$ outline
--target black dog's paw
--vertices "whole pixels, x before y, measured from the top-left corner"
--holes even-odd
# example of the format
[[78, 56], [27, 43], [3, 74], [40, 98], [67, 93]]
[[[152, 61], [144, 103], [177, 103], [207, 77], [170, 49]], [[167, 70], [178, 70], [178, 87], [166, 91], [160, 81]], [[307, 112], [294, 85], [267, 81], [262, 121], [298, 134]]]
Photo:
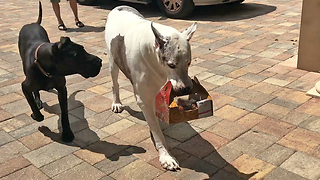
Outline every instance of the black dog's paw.
[[67, 142], [65, 143], [72, 142], [74, 140], [74, 136], [72, 132], [68, 133], [64, 133], [63, 131], [62, 136], [62, 138], [63, 142]]
[[44, 117], [41, 113], [39, 116], [35, 116], [32, 112], [31, 116], [33, 119], [39, 122], [43, 121], [44, 119]]

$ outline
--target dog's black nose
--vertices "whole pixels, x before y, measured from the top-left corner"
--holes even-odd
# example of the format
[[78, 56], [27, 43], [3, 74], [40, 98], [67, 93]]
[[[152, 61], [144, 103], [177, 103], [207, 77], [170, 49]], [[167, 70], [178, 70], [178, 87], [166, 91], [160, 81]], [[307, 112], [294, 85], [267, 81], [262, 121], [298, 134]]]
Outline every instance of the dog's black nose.
[[100, 58], [96, 58], [98, 59], [95, 59], [94, 64], [98, 66], [102, 66], [102, 60]]

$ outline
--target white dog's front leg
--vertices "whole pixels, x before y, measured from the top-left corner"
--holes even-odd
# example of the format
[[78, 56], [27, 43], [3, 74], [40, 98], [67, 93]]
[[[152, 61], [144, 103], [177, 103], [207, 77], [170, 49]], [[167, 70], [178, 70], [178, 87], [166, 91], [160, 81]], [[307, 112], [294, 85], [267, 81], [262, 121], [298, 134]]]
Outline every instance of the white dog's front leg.
[[141, 101], [141, 99], [137, 96], [136, 95], [138, 103], [138, 104], [143, 112], [153, 137], [154, 143], [155, 146], [159, 153], [159, 160], [163, 168], [170, 170], [176, 170], [180, 169], [178, 162], [168, 151], [164, 136], [161, 130], [158, 119], [155, 115], [155, 109], [154, 104], [155, 104], [154, 100], [151, 100], [147, 101], [147, 99], [142, 99], [145, 101]]
[[110, 64], [109, 62], [110, 68], [109, 66], [112, 79], [113, 85], [112, 87], [113, 95], [112, 111], [116, 113], [121, 113], [123, 110], [123, 106], [120, 100], [119, 91], [118, 76], [119, 72], [119, 68], [115, 63], [113, 60], [113, 59], [109, 52], [109, 58]]

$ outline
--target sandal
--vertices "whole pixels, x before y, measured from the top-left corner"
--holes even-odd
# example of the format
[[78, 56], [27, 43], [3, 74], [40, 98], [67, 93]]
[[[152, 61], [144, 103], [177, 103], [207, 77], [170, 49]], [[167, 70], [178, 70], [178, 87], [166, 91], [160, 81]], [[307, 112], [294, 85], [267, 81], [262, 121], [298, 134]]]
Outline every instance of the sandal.
[[58, 29], [62, 31], [66, 31], [67, 29], [65, 25], [63, 24], [59, 24], [58, 27]]
[[83, 27], [84, 27], [84, 25], [81, 21], [77, 21], [76, 24], [76, 26], [80, 28]]

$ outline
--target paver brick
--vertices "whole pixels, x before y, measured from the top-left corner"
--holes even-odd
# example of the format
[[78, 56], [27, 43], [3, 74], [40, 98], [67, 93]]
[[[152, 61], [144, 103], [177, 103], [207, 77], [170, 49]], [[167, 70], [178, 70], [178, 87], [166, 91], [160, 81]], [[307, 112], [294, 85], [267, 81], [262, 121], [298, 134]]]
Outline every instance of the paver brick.
[[24, 158], [20, 156], [19, 157], [12, 159], [8, 161], [4, 162], [1, 164], [0, 165], [1, 166], [0, 171], [0, 178], [8, 175], [12, 173], [28, 166], [31, 164], [29, 161]]
[[245, 81], [238, 79], [234, 79], [234, 80], [228, 83], [228, 84], [233, 85], [238, 87], [247, 88], [252, 86], [253, 85], [255, 84], [252, 82]]
[[220, 86], [225, 84], [233, 80], [232, 78], [225, 77], [220, 75], [216, 75], [214, 76], [204, 80], [205, 81], [213, 84], [218, 85]]
[[305, 129], [299, 128], [297, 128], [289, 133], [278, 141], [278, 143], [284, 146], [300, 151], [310, 153], [318, 146], [320, 145], [320, 134], [315, 132], [309, 131]]
[[70, 154], [80, 148], [76, 147], [68, 146], [67, 145], [61, 144], [54, 142], [35, 150], [23, 155], [23, 157], [30, 161], [32, 164], [38, 168], [39, 168], [50, 163], [59, 159], [65, 156]]
[[21, 179], [26, 179], [41, 180], [45, 180], [50, 178], [46, 176], [46, 175], [34, 166], [32, 165], [31, 165], [24, 168], [0, 179], [4, 180]]
[[231, 96], [236, 93], [242, 91], [244, 88], [239, 87], [228, 84], [224, 84], [226, 85], [223, 85], [213, 90], [215, 91], [215, 92], [230, 96]]
[[275, 119], [280, 119], [282, 118], [290, 112], [290, 109], [277, 105], [270, 103], [268, 103], [264, 105], [255, 110], [255, 112], [263, 115], [268, 116]]
[[248, 112], [244, 110], [234, 107], [235, 106], [233, 106], [227, 105], [223, 107], [215, 112], [215, 116], [217, 116], [224, 119], [232, 121], [235, 121], [247, 114], [248, 114]]
[[218, 109], [235, 100], [236, 100], [236, 98], [229, 96], [214, 92], [215, 91], [209, 91], [209, 93], [213, 100], [214, 104], [214, 109]]
[[239, 78], [241, 80], [250, 82], [254, 83], [258, 83], [266, 79], [267, 78], [259, 74], [248, 73], [244, 75]]
[[279, 139], [275, 137], [267, 134], [256, 132], [258, 131], [249, 131], [244, 134], [240, 136], [226, 145], [226, 147], [238, 150], [253, 157], [254, 157], [262, 152], [273, 144]]
[[320, 177], [320, 173], [319, 169], [320, 165], [320, 160], [318, 159], [312, 158], [312, 157], [301, 152], [297, 152], [291, 156], [288, 160], [283, 163], [280, 167], [285, 169], [289, 171], [297, 174], [308, 179], [316, 179]]
[[0, 128], [7, 132], [10, 132], [18, 129], [29, 124], [34, 123], [34, 121], [31, 117], [26, 115], [27, 114], [23, 114], [19, 116], [17, 116], [15, 117], [2, 122], [0, 122]]
[[268, 102], [274, 98], [275, 96], [268, 94], [257, 91], [246, 89], [244, 89], [244, 90], [233, 95], [234, 97], [242, 99], [255, 103], [262, 105]]
[[[137, 160], [127, 165], [121, 169], [111, 174], [110, 176], [115, 179], [152, 179], [158, 176], [163, 173], [162, 171], [156, 168], [141, 160]], [[137, 171], [137, 167], [139, 170], [140, 171]], [[143, 168], [139, 168], [140, 167], [145, 167]]]
[[295, 129], [296, 127], [293, 125], [288, 124], [274, 119], [268, 118], [263, 120], [252, 129], [259, 131], [264, 132], [266, 133], [280, 138], [287, 134], [291, 131]]
[[271, 84], [265, 82], [261, 82], [249, 88], [250, 89], [254, 90], [268, 94], [270, 94], [276, 91], [281, 89], [281, 87]]
[[314, 131], [320, 133], [320, 122], [319, 117], [315, 116], [310, 116], [301, 123], [300, 122], [299, 126], [309, 130]]
[[128, 128], [115, 134], [114, 136], [122, 140], [131, 144], [135, 144], [142, 141], [150, 136], [149, 132], [150, 134], [149, 128], [141, 125], [136, 124], [136, 125], [131, 126]]
[[259, 106], [260, 108], [260, 105], [256, 103], [252, 103], [252, 102], [241, 99], [238, 99], [234, 101], [229, 104], [235, 107], [240, 108], [247, 111], [251, 112], [258, 108]]
[[6, 104], [1, 106], [1, 108], [13, 115], [16, 116], [24, 113], [31, 112], [31, 109], [29, 105], [26, 100], [27, 99], [23, 99], [10, 103]]
[[136, 123], [133, 123], [133, 122], [126, 119], [122, 119], [122, 120], [116, 122], [102, 128], [101, 130], [102, 130], [106, 132], [111, 135], [115, 134], [130, 127], [134, 125]]
[[123, 151], [118, 154], [115, 154], [115, 155], [96, 164], [95, 163], [95, 167], [106, 174], [110, 174], [123, 167], [138, 159], [134, 156], [130, 156], [130, 153], [126, 152], [127, 151]]
[[[96, 97], [86, 100], [83, 102], [86, 106], [87, 107], [92, 110], [98, 113], [102, 112], [111, 108], [112, 100], [109, 99], [102, 96], [96, 96]], [[98, 102], [100, 103], [97, 103]]]
[[198, 133], [204, 131], [199, 128], [191, 126], [189, 123], [185, 122], [185, 123], [174, 124], [174, 125], [163, 131], [164, 134], [168, 136], [181, 142], [184, 142], [189, 139], [197, 135]]
[[281, 121], [282, 121], [295, 125], [297, 125], [306, 120], [310, 118], [310, 115], [305, 113], [300, 112], [296, 110], [294, 111], [292, 111], [282, 118], [281, 117]]
[[237, 169], [241, 174], [238, 174], [238, 176], [243, 177], [248, 177], [248, 176], [252, 179], [262, 179], [269, 173], [274, 169], [277, 167], [263, 161], [249, 156], [250, 155], [244, 154], [241, 156], [231, 163], [234, 167], [234, 168], [231, 166], [227, 166], [225, 169], [230, 172]]
[[290, 109], [295, 109], [302, 104], [293, 101], [280, 99], [281, 98], [276, 98], [272, 100], [271, 99], [270, 103], [284, 107]]
[[197, 127], [201, 129], [206, 130], [213, 125], [221, 121], [222, 119], [216, 116], [211, 116], [209, 117], [197, 119], [193, 121], [190, 121], [190, 123], [193, 127]]
[[[52, 178], [55, 179], [73, 179], [92, 180], [97, 180], [103, 177], [105, 174], [94, 167], [86, 163], [81, 163], [73, 168], [61, 173], [54, 177]], [[89, 172], [91, 173], [88, 173]]]
[[207, 130], [209, 131], [216, 134], [229, 140], [233, 140], [234, 139], [248, 130], [249, 130], [249, 128], [241, 125], [236, 122], [231, 121], [227, 120], [224, 120], [216, 124]]
[[310, 99], [310, 96], [308, 96], [304, 93], [299, 91], [295, 91], [290, 89], [281, 89], [283, 90], [274, 93], [274, 95], [275, 95], [280, 98], [285, 99], [286, 99], [296, 102], [300, 103], [304, 103]]
[[14, 116], [10, 113], [4, 110], [0, 109], [0, 122], [5, 121], [13, 117]]
[[221, 170], [215, 174], [210, 178], [208, 179], [213, 180], [217, 179], [222, 180], [243, 180], [243, 178], [241, 178], [235, 175], [224, 170]]
[[254, 126], [268, 117], [254, 113], [250, 113], [241, 118], [237, 121], [238, 123], [249, 128], [250, 128]]
[[274, 144], [256, 157], [258, 158], [273, 165], [278, 166], [280, 165], [292, 155], [295, 151], [292, 149], [276, 144]]
[[282, 180], [286, 179], [295, 180], [306, 180], [306, 178], [304, 178], [296, 174], [286, 170], [280, 167], [278, 167], [274, 170], [263, 179], [266, 180]]
[[0, 105], [1, 105], [13, 102], [17, 100], [19, 100], [23, 98], [22, 96], [16, 93], [9, 93], [11, 94], [6, 94], [2, 96], [0, 96]]
[[4, 131], [0, 130], [0, 146], [7, 143], [16, 140], [14, 138]]
[[69, 169], [70, 169], [83, 162], [82, 160], [75, 156], [71, 154], [70, 155], [63, 157], [60, 159], [42, 167], [39, 169], [43, 172], [48, 176], [51, 178]]
[[103, 111], [103, 112], [95, 114], [95, 115], [87, 119], [88, 123], [91, 125], [95, 126], [95, 127], [100, 129], [101, 128], [108, 125], [118, 121], [118, 120], [123, 119], [116, 114], [111, 111]]
[[222, 146], [228, 143], [228, 140], [224, 138], [218, 136], [212, 133], [205, 131], [185, 142], [179, 145], [178, 148], [198, 158], [203, 158], [207, 156], [218, 149]]
[[318, 110], [318, 103], [309, 101], [303, 104], [299, 107], [297, 109], [298, 111], [312, 115], [319, 116], [320, 116], [320, 112]]
[[179, 172], [174, 172], [170, 171], [169, 174], [179, 179], [186, 179], [190, 180], [195, 179], [207, 179], [219, 170], [218, 168], [208, 163], [203, 160], [197, 158], [193, 156], [191, 156], [189, 157], [183, 161], [180, 162], [180, 166], [183, 167], [181, 171]]
[[25, 136], [19, 139], [20, 143], [21, 142], [27, 147], [31, 150], [33, 150], [43, 146], [52, 142], [53, 141], [49, 138], [45, 136], [40, 132], [37, 132], [30, 135], [26, 136]]
[[[155, 148], [154, 144], [151, 139], [147, 139], [139, 143], [135, 146], [132, 146], [127, 149], [126, 148], [126, 152], [128, 152], [132, 154], [136, 157], [146, 162], [149, 162], [154, 159], [158, 159], [159, 154], [157, 150]], [[170, 141], [167, 141], [167, 145], [169, 146], [169, 150], [171, 145], [172, 147], [172, 145]], [[174, 147], [178, 145], [173, 145]], [[170, 142], [170, 146], [168, 145]], [[162, 168], [159, 169], [162, 170]]]
[[12, 141], [14, 142], [10, 142], [1, 146], [0, 147], [0, 152], [1, 156], [0, 157], [0, 163], [2, 163], [9, 160], [20, 156], [24, 154], [25, 153], [29, 152], [29, 149], [23, 145], [23, 144], [18, 141]]

